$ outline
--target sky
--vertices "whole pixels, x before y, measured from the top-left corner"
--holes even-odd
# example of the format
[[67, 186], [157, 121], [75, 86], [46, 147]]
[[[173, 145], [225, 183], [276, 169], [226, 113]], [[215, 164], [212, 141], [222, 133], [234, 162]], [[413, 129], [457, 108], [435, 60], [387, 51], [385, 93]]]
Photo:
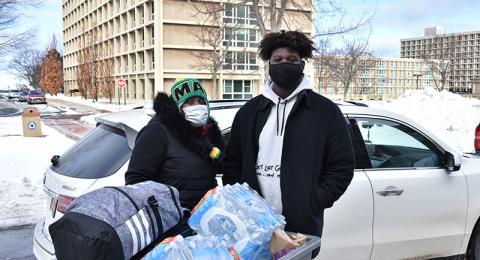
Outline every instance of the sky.
[[[336, 2], [346, 13], [343, 19], [347, 23], [356, 21], [363, 13], [373, 14], [374, 18], [371, 24], [352, 34], [361, 38], [369, 38], [369, 48], [375, 56], [390, 57], [399, 57], [400, 39], [423, 36], [424, 28], [435, 26], [443, 26], [446, 33], [480, 30], [480, 0], [474, 0], [347, 0], [337, 0]], [[38, 40], [34, 43], [37, 48], [45, 48], [54, 33], [62, 44], [62, 19], [61, 0], [44, 0], [43, 6], [23, 10], [27, 15], [18, 27], [18, 31], [34, 27], [38, 29]], [[0, 70], [0, 88], [4, 88], [9, 85], [13, 87], [18, 80], [7, 72]], [[325, 18], [326, 27], [337, 22], [339, 17]], [[4, 57], [0, 62], [0, 67], [5, 67], [6, 62]]]
[[363, 13], [373, 14], [374, 18], [370, 25], [355, 33], [356, 36], [362, 38], [368, 38], [370, 49], [375, 56], [390, 57], [400, 57], [400, 39], [418, 37], [424, 36], [424, 29], [428, 27], [439, 26], [444, 28], [445, 33], [450, 33], [472, 31], [480, 30], [480, 0], [382, 0], [345, 0], [343, 1], [337, 1], [344, 8], [346, 15], [344, 20], [349, 21], [356, 21]]
[[[47, 45], [51, 40], [54, 33], [60, 46], [62, 43], [62, 19], [61, 0], [44, 0], [40, 6], [25, 8], [20, 11], [25, 15], [14, 28], [15, 31], [25, 31], [32, 28], [36, 30], [37, 40], [32, 45], [36, 48], [41, 49], [45, 49]], [[0, 57], [0, 89], [6, 89], [8, 86], [13, 87], [20, 81], [13, 76], [10, 72], [6, 71], [5, 68], [8, 64], [8, 57]]]

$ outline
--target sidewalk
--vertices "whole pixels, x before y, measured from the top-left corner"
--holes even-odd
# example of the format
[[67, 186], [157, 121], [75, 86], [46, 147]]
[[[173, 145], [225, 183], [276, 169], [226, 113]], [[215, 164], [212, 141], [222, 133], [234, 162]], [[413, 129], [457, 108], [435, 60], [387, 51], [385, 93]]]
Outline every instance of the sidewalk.
[[60, 104], [64, 102], [63, 104], [68, 104], [73, 106], [77, 106], [87, 108], [85, 107], [93, 108], [99, 111], [112, 112], [130, 110], [136, 107], [143, 106], [144, 101], [129, 102], [125, 105], [123, 105], [123, 99], [118, 105], [118, 100], [112, 100], [112, 103], [105, 99], [101, 99], [97, 102], [95, 102], [91, 99], [86, 100], [78, 96], [71, 97], [62, 95], [55, 96], [47, 95], [47, 101], [52, 102], [56, 104]]
[[110, 110], [101, 109], [94, 107], [96, 106], [86, 104], [63, 99], [57, 99], [52, 97], [48, 99], [48, 102], [62, 107], [66, 107], [71, 110], [81, 113], [108, 113], [112, 111]]

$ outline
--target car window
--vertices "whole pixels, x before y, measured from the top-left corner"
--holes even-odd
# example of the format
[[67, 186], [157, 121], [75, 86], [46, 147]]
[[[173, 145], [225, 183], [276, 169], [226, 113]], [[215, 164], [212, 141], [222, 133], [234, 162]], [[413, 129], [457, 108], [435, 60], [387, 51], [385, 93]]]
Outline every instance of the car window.
[[130, 157], [131, 153], [125, 134], [119, 129], [101, 124], [81, 139], [76, 143], [60, 157], [56, 166], [52, 166], [52, 170], [62, 175], [79, 178], [89, 179], [106, 177], [112, 175], [124, 165]]
[[370, 159], [372, 168], [406, 168], [429, 167], [440, 167], [442, 162], [440, 154], [431, 142], [417, 131], [405, 125], [395, 122], [381, 119], [365, 118], [357, 118], [356, 121]]
[[355, 161], [355, 169], [367, 169], [371, 168], [371, 163], [367, 152], [364, 143], [363, 138], [359, 135], [361, 134], [355, 134], [359, 132], [358, 127], [355, 120], [351, 119], [349, 119], [349, 126], [351, 134], [352, 144], [354, 149]]

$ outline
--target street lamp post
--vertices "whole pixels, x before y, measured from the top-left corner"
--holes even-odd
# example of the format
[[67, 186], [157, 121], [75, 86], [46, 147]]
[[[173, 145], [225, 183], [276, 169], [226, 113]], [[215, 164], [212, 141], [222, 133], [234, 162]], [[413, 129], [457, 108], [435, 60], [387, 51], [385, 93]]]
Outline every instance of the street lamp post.
[[423, 75], [419, 73], [418, 73], [412, 75], [415, 77], [416, 77], [416, 87], [417, 91], [418, 89], [419, 85], [418, 87], [419, 77]]

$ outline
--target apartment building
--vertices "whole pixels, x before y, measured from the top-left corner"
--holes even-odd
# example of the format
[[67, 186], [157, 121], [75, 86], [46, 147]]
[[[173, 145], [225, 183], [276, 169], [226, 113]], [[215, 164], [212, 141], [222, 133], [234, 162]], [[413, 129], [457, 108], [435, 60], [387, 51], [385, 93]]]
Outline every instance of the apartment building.
[[442, 27], [425, 28], [424, 37], [417, 37], [413, 38], [401, 39], [401, 58], [436, 59], [446, 68], [447, 72], [446, 81], [450, 90], [454, 92], [467, 94], [473, 92], [474, 88], [474, 79], [480, 77], [480, 31], [474, 31], [457, 33], [445, 34]]
[[[424, 61], [423, 59], [383, 58], [376, 57], [371, 60], [367, 69], [361, 69], [352, 80], [347, 95], [347, 100], [385, 100], [397, 98], [408, 90], [432, 88], [436, 88], [440, 86], [439, 78], [437, 73], [433, 74], [429, 63]], [[320, 73], [316, 74], [314, 84], [318, 92], [335, 100], [343, 99], [344, 93], [343, 83], [330, 76], [327, 67], [323, 69], [323, 76], [319, 76]]]
[[[232, 26], [226, 26], [223, 30], [234, 30], [234, 33], [224, 33], [222, 50], [228, 44], [228, 52], [224, 54], [223, 65], [218, 74], [216, 85], [212, 81], [212, 73], [202, 65], [202, 54], [212, 53], [213, 48], [201, 42], [198, 38], [205, 26], [214, 27], [219, 25], [215, 23], [206, 23], [209, 15], [198, 12], [189, 1], [183, 0], [63, 0], [64, 75], [65, 92], [81, 88], [79, 80], [82, 73], [82, 64], [91, 64], [87, 71], [97, 69], [102, 60], [111, 60], [113, 80], [126, 79], [126, 99], [131, 100], [153, 99], [158, 91], [168, 91], [175, 80], [179, 78], [194, 77], [202, 80], [211, 99], [248, 99], [258, 94], [263, 84], [263, 64], [257, 56], [258, 43], [261, 39], [253, 9], [247, 5], [231, 4], [232, 0], [193, 1], [204, 6], [222, 4], [221, 21]], [[286, 11], [286, 17], [283, 28], [298, 29], [309, 34], [312, 30], [312, 10], [307, 8], [298, 9], [290, 5]], [[124, 97], [121, 89], [115, 87], [114, 98]], [[87, 59], [82, 59], [85, 53], [90, 53]], [[94, 55], [98, 56], [98, 60], [92, 61]], [[213, 85], [217, 86], [214, 92]]]

